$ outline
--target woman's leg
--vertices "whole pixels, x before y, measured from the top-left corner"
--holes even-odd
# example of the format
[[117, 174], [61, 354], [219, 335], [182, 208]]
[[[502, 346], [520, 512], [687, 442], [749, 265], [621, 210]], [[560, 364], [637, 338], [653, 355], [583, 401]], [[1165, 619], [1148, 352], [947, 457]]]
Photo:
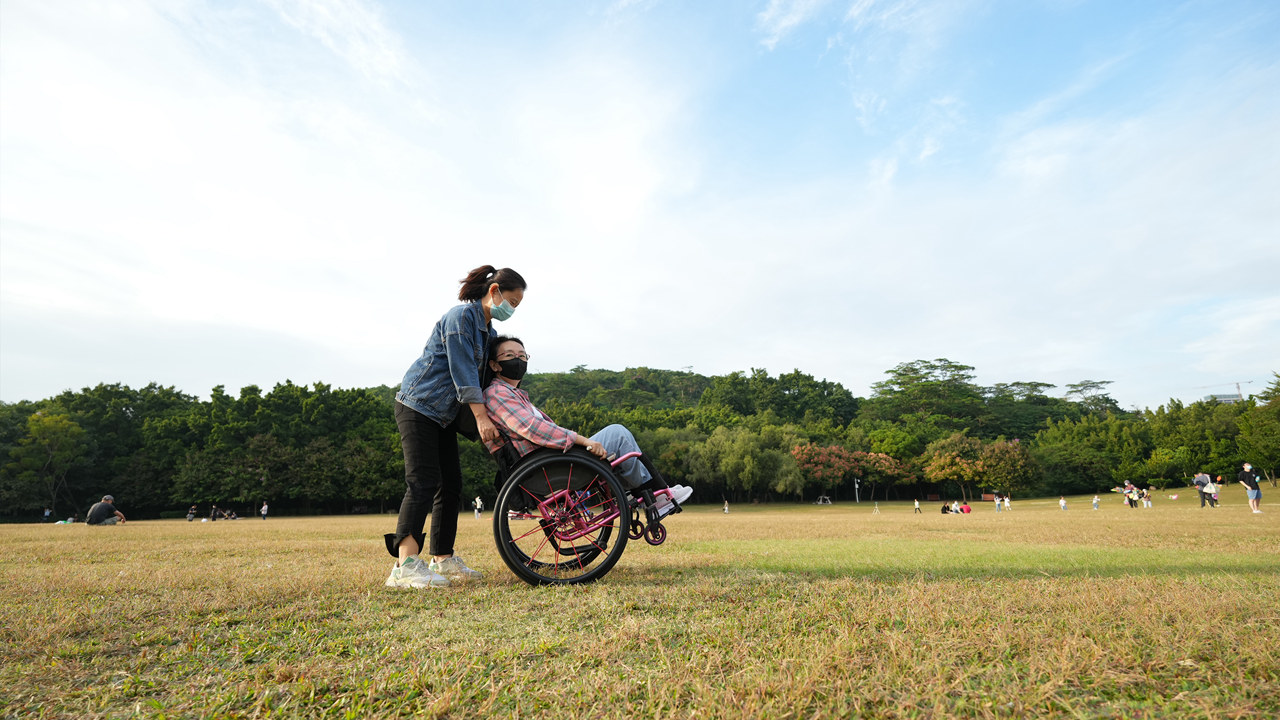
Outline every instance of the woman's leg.
[[418, 539], [422, 534], [426, 518], [433, 500], [441, 484], [441, 462], [439, 449], [442, 431], [438, 423], [406, 406], [395, 403], [395, 416], [401, 439], [405, 465], [406, 491], [400, 507], [394, 544], [398, 548], [401, 561], [408, 557], [417, 555], [421, 550]]
[[459, 451], [455, 425], [441, 429], [438, 446], [438, 468], [441, 480], [434, 494], [431, 516], [431, 528], [429, 541], [431, 554], [436, 557], [445, 557], [453, 555], [459, 515], [462, 480]]
[[[608, 455], [620, 457], [628, 453], [641, 451], [630, 431], [622, 425], [615, 424], [605, 427], [590, 438], [601, 443], [604, 447]], [[652, 476], [639, 460], [634, 457], [620, 464], [616, 469], [629, 491], [638, 488], [651, 480]]]

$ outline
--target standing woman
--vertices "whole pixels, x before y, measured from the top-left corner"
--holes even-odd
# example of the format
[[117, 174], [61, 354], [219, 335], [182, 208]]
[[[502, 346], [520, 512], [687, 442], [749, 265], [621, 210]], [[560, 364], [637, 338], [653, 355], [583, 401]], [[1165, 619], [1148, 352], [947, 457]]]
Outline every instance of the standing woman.
[[[407, 490], [402, 501], [395, 535], [386, 535], [387, 550], [398, 559], [385, 585], [406, 588], [446, 587], [451, 581], [479, 578], [480, 573], [468, 567], [454, 552], [462, 481], [457, 436], [473, 420], [476, 431], [483, 440], [496, 441], [498, 432], [485, 411], [480, 372], [487, 357], [489, 339], [495, 335], [491, 320], [506, 321], [522, 301], [526, 283], [516, 270], [484, 266], [471, 271], [463, 281], [458, 296], [464, 303], [449, 310], [437, 323], [421, 355], [409, 369], [396, 396], [395, 415], [403, 449]], [[430, 561], [418, 558], [424, 543], [423, 529], [429, 510], [431, 516]]]

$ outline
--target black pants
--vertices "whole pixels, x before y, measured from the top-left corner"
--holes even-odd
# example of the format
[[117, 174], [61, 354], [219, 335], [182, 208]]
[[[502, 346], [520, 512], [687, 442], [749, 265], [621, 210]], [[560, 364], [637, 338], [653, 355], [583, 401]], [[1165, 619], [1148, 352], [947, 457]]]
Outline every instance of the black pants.
[[1210, 507], [1215, 507], [1218, 505], [1218, 501], [1214, 498], [1214, 494], [1202, 491], [1202, 507], [1204, 501], [1207, 501]]
[[1214, 507], [1217, 505], [1217, 501], [1213, 497], [1212, 493], [1206, 493], [1202, 488], [1197, 488], [1200, 496], [1201, 507], [1204, 508], [1207, 501], [1210, 507]]
[[457, 439], [456, 423], [446, 427], [420, 413], [397, 402], [395, 406], [395, 416], [402, 443], [405, 465], [406, 492], [401, 503], [394, 542], [396, 546], [407, 537], [421, 537], [428, 511], [432, 517], [428, 549], [431, 555], [453, 555], [458, 521], [462, 480]]

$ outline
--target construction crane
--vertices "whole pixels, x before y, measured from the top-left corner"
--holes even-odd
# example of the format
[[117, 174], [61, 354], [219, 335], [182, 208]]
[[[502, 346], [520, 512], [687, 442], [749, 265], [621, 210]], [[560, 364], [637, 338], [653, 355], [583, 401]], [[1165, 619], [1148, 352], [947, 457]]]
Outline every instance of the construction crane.
[[1237, 398], [1240, 402], [1244, 400], [1241, 388], [1241, 384], [1251, 384], [1254, 380], [1247, 380], [1245, 381], [1238, 381], [1226, 383], [1222, 383], [1206, 386], [1200, 386], [1193, 389], [1205, 389], [1228, 386], [1234, 385], [1237, 391]]

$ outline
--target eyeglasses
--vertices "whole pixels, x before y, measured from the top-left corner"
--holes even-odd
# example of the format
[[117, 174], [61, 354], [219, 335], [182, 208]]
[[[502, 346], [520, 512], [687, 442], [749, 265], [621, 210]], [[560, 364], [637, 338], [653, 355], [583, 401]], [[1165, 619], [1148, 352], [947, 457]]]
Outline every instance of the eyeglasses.
[[527, 362], [530, 358], [529, 354], [522, 352], [518, 353], [506, 352], [498, 355], [496, 360], [501, 361], [514, 359], [518, 358]]

